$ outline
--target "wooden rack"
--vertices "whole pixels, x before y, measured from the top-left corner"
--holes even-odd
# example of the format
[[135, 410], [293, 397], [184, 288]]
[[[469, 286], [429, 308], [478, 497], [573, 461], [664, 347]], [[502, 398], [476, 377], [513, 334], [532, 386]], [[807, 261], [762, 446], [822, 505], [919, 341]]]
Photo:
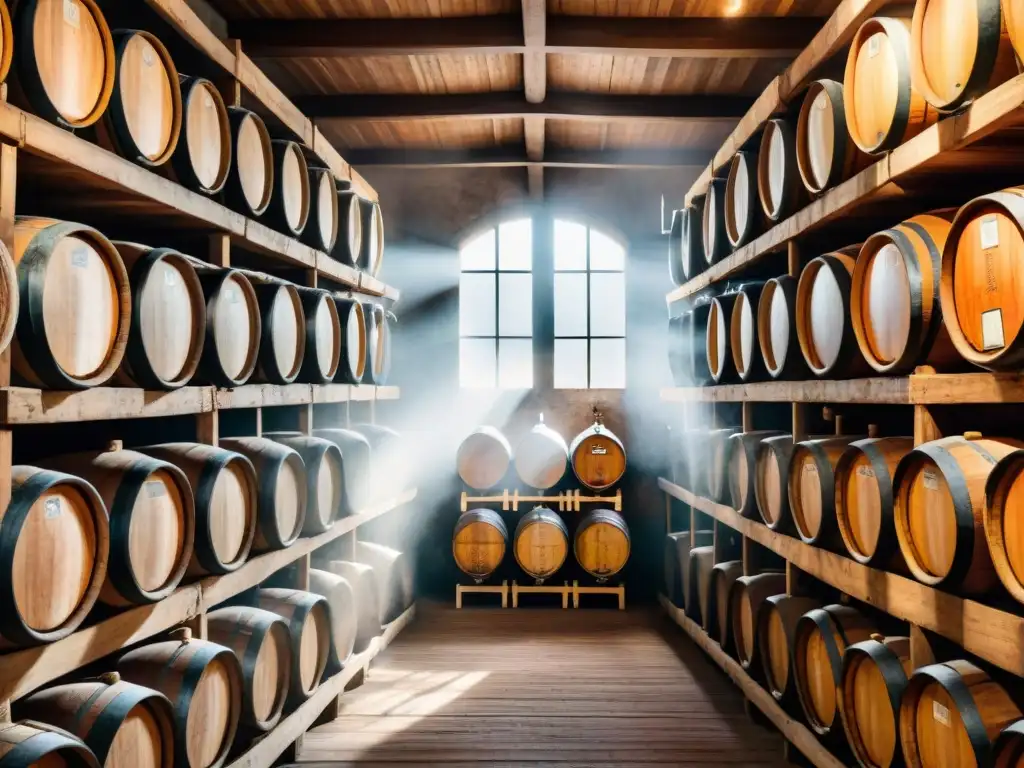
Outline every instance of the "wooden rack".
[[520, 502], [535, 504], [556, 503], [560, 512], [581, 512], [581, 503], [611, 504], [615, 512], [622, 512], [622, 494], [621, 489], [616, 490], [615, 496], [582, 496], [580, 489], [560, 492], [554, 496], [548, 495], [520, 495], [518, 489], [514, 489], [511, 493], [508, 489], [504, 489], [501, 495], [479, 496], [469, 496], [467, 491], [461, 492], [460, 505], [460, 512], [466, 512], [471, 504], [501, 503], [503, 511], [519, 511]]
[[507, 580], [503, 580], [501, 585], [488, 585], [478, 584], [470, 585], [456, 584], [455, 592], [456, 596], [456, 609], [461, 609], [463, 606], [463, 594], [496, 594], [500, 596], [502, 609], [508, 607], [509, 588]]
[[[625, 610], [625, 585], [621, 584], [614, 586], [580, 586], [577, 580], [573, 581], [571, 585], [566, 580], [562, 586], [552, 585], [520, 585], [513, 579], [511, 590], [512, 598], [512, 608], [519, 608], [519, 596], [523, 594], [549, 594], [562, 595], [562, 610], [568, 609], [570, 596], [572, 600], [572, 608], [579, 609], [580, 595], [589, 594], [603, 594], [616, 596], [618, 600], [618, 610]], [[507, 607], [503, 601], [502, 607]]]

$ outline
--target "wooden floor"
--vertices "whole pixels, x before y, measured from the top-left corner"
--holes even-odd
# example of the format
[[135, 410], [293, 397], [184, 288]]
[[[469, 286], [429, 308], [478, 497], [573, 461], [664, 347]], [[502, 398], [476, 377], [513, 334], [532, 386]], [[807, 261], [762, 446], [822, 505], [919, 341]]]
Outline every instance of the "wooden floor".
[[687, 766], [782, 766], [782, 737], [747, 720], [738, 690], [683, 634], [657, 611], [455, 609], [424, 605], [417, 619], [376, 662], [365, 685], [345, 696], [339, 718], [306, 734], [297, 754], [303, 768], [431, 765], [487, 767], [541, 763], [546, 766]]

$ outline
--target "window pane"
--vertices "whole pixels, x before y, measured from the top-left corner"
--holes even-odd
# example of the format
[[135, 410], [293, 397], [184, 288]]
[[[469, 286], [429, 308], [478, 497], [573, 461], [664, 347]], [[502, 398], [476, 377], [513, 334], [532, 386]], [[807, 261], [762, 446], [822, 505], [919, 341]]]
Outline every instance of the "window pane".
[[625, 388], [625, 339], [591, 339], [590, 375], [590, 388], [611, 388], [620, 389]]
[[499, 336], [532, 336], [532, 273], [501, 273], [499, 277]]
[[587, 389], [587, 341], [582, 339], [556, 339], [554, 346], [554, 387], [566, 389]]
[[587, 333], [587, 317], [586, 274], [555, 273], [554, 298], [555, 305], [554, 320], [555, 336], [574, 336], [585, 337]]
[[625, 277], [624, 273], [590, 273], [590, 335], [595, 336], [625, 336], [625, 292], [624, 287]]
[[500, 339], [498, 349], [498, 384], [501, 389], [528, 389], [533, 387], [533, 360], [532, 339]]
[[532, 219], [526, 218], [502, 223], [499, 227], [499, 270], [530, 270], [532, 261]]
[[496, 336], [495, 274], [485, 274], [463, 273], [460, 278], [459, 304], [460, 326], [460, 336]]
[[554, 264], [556, 270], [586, 270], [587, 226], [570, 221], [555, 219], [554, 224]]
[[496, 261], [495, 230], [492, 228], [466, 242], [460, 251], [460, 262], [462, 270], [494, 270]]
[[623, 270], [625, 263], [625, 250], [620, 244], [603, 233], [590, 229], [590, 268], [596, 270]]
[[467, 388], [495, 388], [495, 339], [460, 339], [460, 386]]

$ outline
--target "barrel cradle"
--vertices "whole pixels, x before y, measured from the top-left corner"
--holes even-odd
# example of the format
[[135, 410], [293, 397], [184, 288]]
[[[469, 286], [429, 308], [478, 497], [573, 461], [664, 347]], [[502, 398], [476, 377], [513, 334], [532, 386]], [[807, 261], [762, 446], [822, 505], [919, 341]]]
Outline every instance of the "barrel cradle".
[[471, 509], [461, 514], [454, 529], [452, 539], [453, 556], [459, 569], [478, 582], [485, 580], [498, 569], [504, 559], [507, 545], [508, 532], [503, 520], [498, 513], [488, 509]]
[[860, 150], [849, 135], [843, 93], [843, 84], [830, 79], [823, 79], [811, 83], [803, 100], [798, 120], [796, 141], [798, 170], [805, 188], [813, 195], [819, 195], [856, 174], [872, 162], [871, 157]]
[[554, 575], [562, 566], [568, 553], [569, 543], [569, 531], [559, 515], [548, 508], [538, 506], [523, 516], [517, 525], [514, 535], [514, 543], [513, 550], [516, 562], [525, 573], [540, 583]]

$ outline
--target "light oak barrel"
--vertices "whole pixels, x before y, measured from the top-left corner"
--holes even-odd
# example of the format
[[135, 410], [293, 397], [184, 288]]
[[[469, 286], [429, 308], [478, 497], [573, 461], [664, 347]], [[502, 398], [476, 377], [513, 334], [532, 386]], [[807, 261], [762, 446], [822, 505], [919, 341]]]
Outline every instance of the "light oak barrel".
[[14, 45], [14, 28], [11, 16], [6, 3], [2, 3], [0, 9], [0, 84], [6, 80], [13, 63]]
[[999, 583], [990, 555], [984, 529], [985, 484], [990, 474], [1000, 459], [1024, 446], [1024, 442], [1010, 438], [986, 438], [977, 433], [968, 433], [961, 437], [950, 437], [919, 445], [900, 461], [893, 479], [895, 489], [895, 526], [901, 552], [913, 576], [920, 581], [933, 587], [947, 587], [961, 594], [985, 594]]
[[204, 78], [179, 75], [183, 117], [180, 136], [170, 162], [170, 166], [177, 181], [196, 192], [208, 195], [215, 195], [224, 188], [231, 170], [233, 157], [232, 132], [228, 111], [221, 94], [212, 82]]
[[741, 286], [737, 291], [731, 314], [728, 320], [729, 335], [728, 346], [733, 365], [740, 380], [744, 382], [755, 382], [769, 378], [764, 358], [760, 349], [758, 315], [760, 301], [764, 290], [764, 283], [748, 283]]
[[513, 551], [516, 562], [523, 571], [539, 583], [552, 576], [562, 567], [568, 553], [569, 543], [569, 531], [559, 514], [545, 507], [538, 506], [523, 516], [518, 523], [513, 536]]
[[231, 649], [239, 662], [242, 674], [242, 706], [240, 724], [260, 734], [271, 730], [281, 719], [289, 689], [293, 665], [291, 640], [288, 625], [278, 614], [259, 608], [244, 606], [230, 606], [211, 611], [207, 616], [208, 636], [211, 641]]
[[338, 428], [314, 429], [314, 435], [332, 442], [340, 449], [342, 456], [342, 469], [343, 473], [341, 511], [342, 516], [353, 515], [365, 510], [370, 501], [371, 493], [371, 460], [372, 450], [368, 438], [353, 430]]
[[232, 162], [224, 190], [225, 200], [230, 207], [246, 216], [259, 217], [269, 210], [275, 191], [275, 165], [273, 148], [269, 133], [262, 119], [254, 113], [241, 107], [229, 107], [228, 111], [233, 149]]
[[16, 265], [19, 290], [19, 312], [12, 350], [12, 371], [29, 386], [64, 390], [88, 388], [102, 384], [111, 378], [121, 363], [127, 346], [131, 316], [131, 297], [127, 271], [115, 247], [98, 231], [83, 225], [43, 218], [16, 217], [13, 258]]
[[912, 671], [909, 639], [905, 637], [885, 637], [876, 634], [870, 639], [849, 646], [844, 655], [842, 672], [838, 692], [838, 703], [842, 722], [847, 741], [860, 765], [870, 768], [884, 768], [902, 764], [902, 751], [898, 735], [900, 702]]
[[290, 680], [286, 705], [289, 709], [308, 699], [320, 685], [331, 654], [331, 622], [328, 602], [323, 596], [300, 590], [273, 588], [260, 588], [256, 595], [257, 606], [280, 616], [287, 623], [292, 652]]
[[132, 300], [131, 323], [125, 356], [118, 374], [119, 383], [150, 389], [172, 389], [185, 385], [196, 373], [201, 359], [206, 336], [207, 320], [206, 302], [201, 282], [192, 262], [177, 251], [167, 248], [153, 248], [135, 243], [114, 242], [128, 271]]
[[223, 448], [193, 443], [168, 443], [138, 448], [139, 452], [174, 465], [184, 473], [193, 491], [196, 520], [193, 554], [186, 575], [221, 575], [236, 570], [247, 561], [254, 540], [257, 523], [258, 480], [252, 464], [246, 456]]
[[79, 627], [96, 602], [105, 580], [110, 547], [108, 517], [104, 502], [91, 484], [78, 477], [28, 466], [14, 466], [11, 471], [12, 493], [10, 502], [0, 522], [2, 573], [0, 595], [0, 647], [21, 647], [53, 642], [69, 635]]
[[20, 293], [18, 272], [10, 251], [6, 245], [0, 244], [0, 351], [6, 350], [14, 336], [19, 317], [20, 305]]
[[1018, 68], [1012, 43], [999, 0], [917, 0], [912, 18], [910, 56], [912, 84], [935, 109], [947, 112], [956, 111], [983, 94], [1015, 76]]
[[1002, 457], [989, 475], [985, 488], [984, 530], [990, 556], [997, 575], [1005, 588], [1017, 601], [1024, 602], [1024, 533], [1021, 495], [1024, 483], [1021, 478], [1024, 471], [1024, 451], [1016, 450]]
[[910, 373], [916, 365], [927, 364], [940, 369], [955, 365], [960, 359], [942, 323], [942, 312], [939, 297], [942, 254], [950, 228], [950, 215], [943, 213], [918, 215], [890, 229], [875, 233], [865, 241], [857, 257], [852, 276], [851, 321], [860, 351], [871, 368], [880, 373]]
[[[685, 614], [697, 623], [701, 623], [702, 610], [701, 593], [700, 585], [702, 580], [706, 581], [714, 562], [713, 539], [705, 544], [693, 546], [689, 551], [687, 561], [680, 565], [683, 569], [683, 593]], [[702, 532], [695, 532], [694, 537], [696, 542]], [[705, 577], [700, 575], [706, 572]]]
[[893, 477], [900, 460], [913, 449], [913, 437], [876, 437], [856, 441], [850, 444], [840, 457], [834, 468], [835, 510], [840, 536], [848, 554], [860, 563], [888, 570], [905, 570], [895, 535]]
[[681, 249], [680, 258], [682, 274], [686, 281], [692, 279], [706, 269], [707, 263], [704, 252], [703, 237], [703, 220], [706, 197], [702, 195], [694, 198], [683, 210], [681, 228]]
[[382, 545], [358, 540], [356, 547], [357, 560], [372, 567], [378, 586], [378, 593], [380, 597], [381, 625], [385, 625], [398, 618], [414, 602], [413, 566], [411, 558], [405, 553]]
[[339, 235], [339, 202], [336, 183], [333, 173], [330, 169], [321, 167], [309, 167], [308, 172], [308, 182], [310, 199], [309, 216], [302, 234], [302, 241], [318, 250], [329, 254], [333, 251]]
[[365, 199], [359, 198], [359, 204], [361, 223], [361, 239], [357, 267], [373, 276], [378, 274], [383, 263], [384, 249], [384, 232], [382, 215], [379, 203]]
[[927, 666], [916, 670], [910, 679], [900, 705], [900, 740], [908, 768], [940, 768], [947, 765], [968, 766], [992, 766], [994, 742], [1004, 728], [1023, 716], [1011, 693], [981, 669], [966, 660], [956, 660]]
[[790, 462], [794, 447], [792, 436], [787, 433], [762, 440], [755, 462], [755, 497], [758, 511], [762, 519], [770, 529], [780, 533], [795, 533], [788, 492]]
[[301, 304], [304, 320], [305, 337], [303, 358], [297, 380], [303, 383], [324, 384], [332, 382], [335, 378], [341, 365], [344, 348], [344, 343], [338, 307], [334, 299], [327, 290], [295, 286]]
[[727, 653], [732, 654], [733, 648], [731, 629], [731, 613], [729, 609], [729, 595], [734, 583], [744, 574], [742, 561], [718, 562], [713, 566], [708, 584], [708, 594], [705, 600], [706, 609], [702, 613], [702, 623], [705, 630]]
[[125, 680], [157, 690], [172, 702], [175, 722], [175, 747], [178, 768], [218, 768], [224, 764], [239, 724], [243, 706], [243, 672], [232, 649], [216, 643], [192, 638], [186, 630], [183, 640], [174, 640], [144, 645], [122, 655], [117, 664], [117, 671]]
[[737, 297], [737, 293], [726, 293], [712, 299], [706, 329], [704, 351], [711, 379], [716, 383], [732, 383], [738, 380], [738, 376], [733, 359], [731, 340], [731, 322]]
[[797, 156], [795, 120], [776, 118], [767, 122], [761, 137], [758, 160], [757, 187], [762, 210], [770, 222], [779, 222], [793, 214], [807, 202], [807, 194], [799, 174]]
[[452, 537], [453, 556], [459, 569], [479, 583], [490, 576], [501, 564], [504, 558], [507, 545], [508, 532], [503, 520], [497, 512], [487, 509], [471, 509], [461, 514], [456, 524]]
[[546, 489], [556, 485], [565, 473], [569, 459], [569, 449], [563, 437], [545, 424], [541, 415], [541, 420], [521, 439], [515, 449], [514, 466], [519, 479], [529, 488]]
[[258, 521], [253, 547], [254, 551], [262, 551], [286, 548], [296, 541], [303, 529], [307, 507], [307, 486], [305, 465], [299, 453], [290, 447], [266, 438], [254, 437], [221, 438], [219, 446], [242, 454], [252, 462], [258, 481], [257, 509]]
[[485, 425], [477, 428], [462, 440], [457, 451], [456, 464], [459, 476], [464, 483], [471, 488], [481, 490], [493, 488], [505, 478], [512, 463], [512, 448], [510, 443], [497, 427]]
[[802, 103], [797, 125], [796, 148], [798, 170], [805, 188], [813, 195], [819, 195], [866, 168], [872, 161], [871, 157], [860, 150], [849, 136], [843, 93], [843, 84], [833, 80], [823, 79], [810, 83]]
[[993, 762], [994, 768], [1020, 768], [1024, 763], [1024, 720], [1019, 720], [1004, 728], [994, 742], [993, 751]]
[[763, 215], [758, 200], [758, 167], [757, 152], [740, 151], [735, 154], [730, 162], [725, 195], [725, 229], [728, 240], [733, 249], [737, 249], [748, 243], [759, 234], [764, 225]]
[[206, 332], [197, 376], [203, 381], [221, 387], [239, 387], [250, 379], [256, 369], [262, 337], [262, 323], [257, 296], [249, 279], [238, 270], [196, 265], [206, 303]]
[[684, 209], [675, 209], [672, 213], [669, 235], [668, 262], [670, 280], [676, 286], [680, 286], [687, 281], [682, 271], [682, 252], [683, 244], [682, 240], [684, 213]]
[[21, 722], [0, 724], [0, 768], [100, 768], [100, 763], [84, 743], [69, 733], [55, 726], [37, 721], [26, 720]]
[[584, 516], [577, 526], [574, 537], [574, 554], [579, 565], [590, 575], [602, 582], [620, 572], [625, 566], [629, 558], [631, 545], [629, 529], [622, 515], [610, 509], [595, 509]]
[[799, 380], [809, 375], [809, 369], [800, 349], [797, 319], [796, 315], [798, 280], [790, 275], [767, 280], [760, 294], [757, 310], [757, 338], [764, 367], [772, 379]]
[[709, 267], [724, 259], [731, 251], [725, 227], [726, 215], [727, 180], [722, 177], [710, 180], [702, 214], [702, 240], [704, 256], [704, 267]]
[[335, 442], [319, 437], [289, 432], [265, 432], [263, 436], [296, 451], [302, 459], [306, 481], [306, 511], [301, 533], [310, 536], [325, 532], [340, 517], [344, 488], [343, 460], [341, 451]]
[[757, 621], [761, 609], [768, 597], [775, 595], [784, 595], [786, 590], [786, 573], [774, 572], [766, 572], [754, 575], [739, 576], [733, 584], [728, 599], [729, 627], [736, 657], [744, 669], [750, 670], [757, 669], [760, 663], [757, 654]]
[[15, 8], [13, 23], [16, 42], [15, 59], [16, 80], [11, 95], [14, 101], [47, 120], [66, 128], [76, 129], [85, 128], [97, 122], [107, 109], [113, 92], [116, 74], [115, 53], [112, 36], [102, 12], [95, 0], [22, 0]]
[[833, 550], [841, 549], [841, 539], [836, 515], [834, 467], [852, 442], [860, 441], [863, 436], [843, 436], [805, 440], [794, 445], [790, 460], [787, 483], [790, 511], [797, 534], [805, 543]]
[[366, 372], [367, 348], [366, 322], [362, 303], [353, 298], [343, 298], [335, 295], [334, 299], [339, 319], [342, 344], [342, 349], [338, 369], [334, 378], [335, 382], [355, 385], [361, 383]]
[[757, 649], [767, 689], [778, 702], [788, 704], [796, 699], [797, 695], [791, 660], [797, 625], [802, 616], [812, 610], [823, 607], [821, 602], [813, 598], [779, 594], [766, 597], [756, 618], [755, 633]]
[[345, 578], [332, 572], [311, 568], [309, 575], [309, 591], [324, 597], [328, 601], [331, 626], [331, 656], [328, 671], [340, 670], [351, 656], [355, 645], [358, 628], [358, 613], [355, 587]]
[[337, 186], [338, 210], [338, 235], [334, 246], [330, 253], [332, 258], [350, 267], [357, 267], [364, 238], [362, 213], [360, 205], [360, 198], [354, 190], [342, 187], [342, 183], [338, 181]]
[[851, 43], [845, 69], [843, 97], [849, 133], [856, 145], [864, 152], [874, 154], [893, 149], [915, 136], [938, 119], [938, 111], [929, 105], [913, 83], [911, 73], [911, 21], [907, 18], [879, 17], [870, 18], [862, 24]]
[[84, 742], [104, 768], [175, 768], [175, 729], [172, 705], [163, 694], [153, 689], [120, 680], [118, 673], [100, 675], [99, 680], [57, 686], [45, 689], [17, 702], [17, 718], [45, 722], [65, 730]]
[[348, 561], [332, 560], [327, 563], [328, 571], [346, 579], [353, 588], [356, 604], [356, 630], [353, 650], [357, 653], [364, 651], [369, 645], [373, 638], [380, 634], [382, 626], [380, 620], [380, 602], [378, 588], [373, 568], [365, 564]]
[[703, 443], [704, 459], [706, 470], [706, 475], [702, 489], [702, 493], [717, 502], [728, 503], [729, 490], [728, 479], [732, 445], [731, 438], [743, 431], [741, 426], [733, 426], [708, 431], [706, 439]]
[[255, 380], [275, 384], [291, 384], [298, 378], [306, 352], [306, 320], [298, 290], [294, 285], [262, 273], [245, 271], [255, 293], [261, 317], [261, 333]]
[[[676, 603], [680, 608], [687, 609], [691, 590], [691, 569], [690, 564], [693, 553], [698, 549], [712, 546], [714, 534], [712, 530], [700, 530], [692, 532], [692, 540], [690, 532], [686, 532], [685, 537], [676, 541], [676, 555], [678, 562], [679, 577], [678, 594], [676, 598]], [[697, 602], [695, 590], [692, 598], [695, 606]]]
[[288, 140], [271, 140], [274, 169], [274, 183], [270, 204], [264, 215], [268, 224], [279, 231], [294, 237], [300, 237], [304, 231], [310, 216], [311, 194], [309, 170], [302, 148], [298, 143]]
[[624, 475], [626, 468], [626, 452], [622, 441], [602, 423], [597, 422], [578, 434], [572, 441], [569, 447], [569, 453], [574, 474], [580, 482], [588, 488], [596, 490], [605, 490], [615, 485]]
[[729, 444], [727, 472], [728, 501], [722, 503], [727, 503], [743, 516], [749, 519], [760, 519], [757, 509], [756, 486], [756, 473], [757, 457], [761, 443], [767, 438], [783, 436], [787, 433], [776, 430], [755, 430], [757, 431], [735, 433], [728, 438]]

